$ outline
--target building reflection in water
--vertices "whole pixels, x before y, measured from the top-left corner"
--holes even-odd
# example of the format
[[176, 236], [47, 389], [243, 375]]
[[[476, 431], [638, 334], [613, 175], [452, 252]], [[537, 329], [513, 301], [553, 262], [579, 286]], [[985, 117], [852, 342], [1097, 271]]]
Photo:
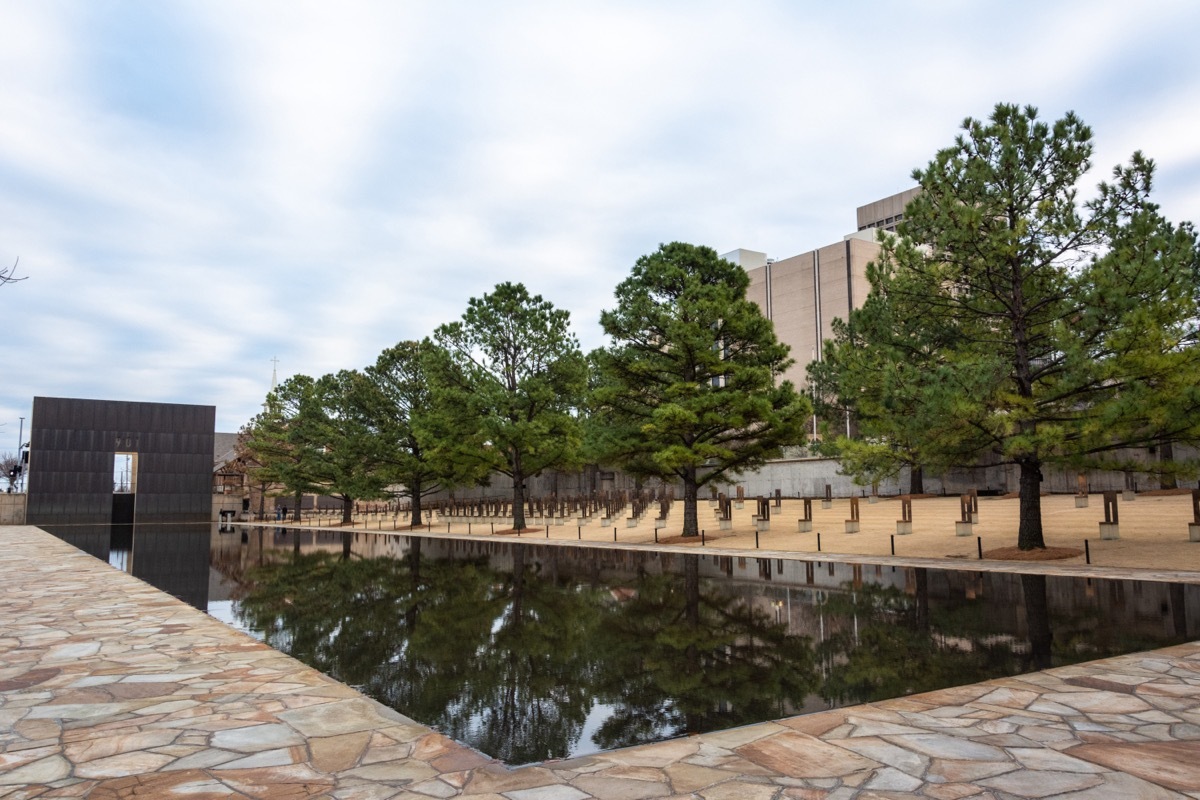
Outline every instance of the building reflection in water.
[[201, 610], [207, 610], [209, 599], [210, 569], [209, 565], [211, 544], [215, 529], [212, 524], [167, 524], [142, 523], [128, 524], [43, 525], [42, 529], [88, 553], [176, 597]]

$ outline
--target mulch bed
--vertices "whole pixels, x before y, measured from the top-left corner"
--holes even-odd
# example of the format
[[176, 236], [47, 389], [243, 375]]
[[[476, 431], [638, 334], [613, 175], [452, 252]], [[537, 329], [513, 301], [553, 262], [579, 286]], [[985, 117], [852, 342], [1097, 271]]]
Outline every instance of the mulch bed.
[[[686, 537], [679, 535], [668, 537], [660, 535], [657, 542], [659, 544], [701, 544], [701, 538], [699, 535]], [[731, 534], [727, 532], [723, 532], [718, 535], [706, 530], [703, 538], [705, 543], [723, 538]]]

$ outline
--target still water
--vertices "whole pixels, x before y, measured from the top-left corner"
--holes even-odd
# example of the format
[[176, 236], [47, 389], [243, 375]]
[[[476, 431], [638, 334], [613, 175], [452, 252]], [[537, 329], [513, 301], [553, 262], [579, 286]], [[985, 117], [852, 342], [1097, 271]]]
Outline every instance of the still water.
[[464, 541], [357, 533], [238, 527], [205, 531], [141, 530], [126, 547], [83, 547], [411, 717], [511, 765], [543, 761], [947, 687], [1186, 641], [1196, 633], [1200, 586], [1130, 581], [1112, 581], [805, 561], [566, 548], [509, 539]]

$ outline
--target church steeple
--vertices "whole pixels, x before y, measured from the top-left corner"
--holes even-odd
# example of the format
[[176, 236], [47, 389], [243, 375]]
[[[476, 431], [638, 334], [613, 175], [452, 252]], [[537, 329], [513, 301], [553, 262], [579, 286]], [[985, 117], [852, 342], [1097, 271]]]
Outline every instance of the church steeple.
[[[270, 391], [267, 393], [274, 392], [278, 385], [277, 376], [277, 365], [279, 361], [277, 357], [273, 357], [271, 361], [273, 365]], [[264, 413], [268, 410], [268, 404], [266, 399], [264, 399], [263, 408]]]

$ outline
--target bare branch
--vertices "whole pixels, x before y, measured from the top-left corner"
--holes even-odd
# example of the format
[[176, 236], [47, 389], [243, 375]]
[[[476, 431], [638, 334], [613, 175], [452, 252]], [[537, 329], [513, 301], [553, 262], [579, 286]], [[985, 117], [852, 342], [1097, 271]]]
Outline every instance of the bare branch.
[[16, 271], [19, 264], [19, 256], [11, 267], [0, 269], [0, 285], [17, 282], [24, 280], [29, 276], [21, 277], [16, 277]]

